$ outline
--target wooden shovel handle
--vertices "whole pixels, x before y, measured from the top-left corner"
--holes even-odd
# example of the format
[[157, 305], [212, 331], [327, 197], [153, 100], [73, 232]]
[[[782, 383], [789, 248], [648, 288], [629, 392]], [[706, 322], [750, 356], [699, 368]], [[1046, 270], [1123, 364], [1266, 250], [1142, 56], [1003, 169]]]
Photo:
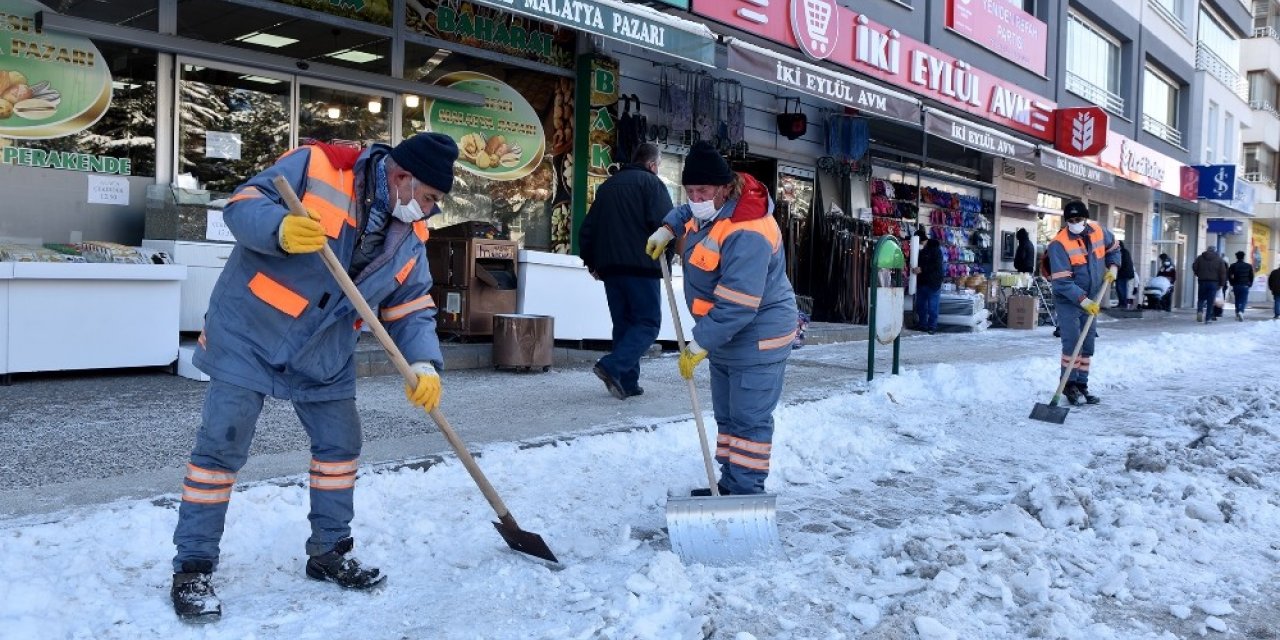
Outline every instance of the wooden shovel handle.
[[[326, 266], [346, 296], [356, 308], [360, 316], [375, 336], [408, 386], [413, 387], [417, 385], [417, 375], [413, 370], [349, 276], [341, 263], [326, 242], [320, 254]], [[439, 410], [434, 408], [428, 412], [501, 521], [510, 527], [518, 528], [514, 518], [485, 476], [463, 442]], [[307, 211], [284, 176], [278, 176], [272, 181], [292, 215], [307, 216]]]
[[[1065, 370], [1056, 389], [1055, 393], [1050, 403], [1055, 405], [1062, 393], [1077, 362], [1084, 343], [1093, 324], [1097, 315], [1090, 315], [1086, 322], [1080, 335], [1076, 342], [1069, 365]], [[1097, 300], [1099, 304], [1106, 298], [1111, 283], [1104, 279], [1104, 282], [1097, 295]]]
[[[711, 495], [716, 496], [720, 495], [701, 410], [695, 382], [692, 377], [687, 380], [691, 398], [692, 410], [697, 428]], [[683, 353], [686, 345], [678, 305], [675, 298], [669, 266], [665, 255], [661, 255], [658, 260], [660, 264], [677, 339], [679, 349]]]

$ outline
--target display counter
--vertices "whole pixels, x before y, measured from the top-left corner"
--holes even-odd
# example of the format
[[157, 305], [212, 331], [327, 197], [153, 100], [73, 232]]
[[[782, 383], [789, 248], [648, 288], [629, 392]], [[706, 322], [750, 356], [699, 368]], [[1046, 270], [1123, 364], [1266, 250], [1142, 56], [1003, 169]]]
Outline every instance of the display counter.
[[[612, 323], [603, 284], [592, 277], [578, 256], [526, 250], [518, 252], [519, 269], [518, 312], [523, 314], [554, 316], [554, 337], [558, 340], [612, 340]], [[686, 339], [690, 338], [694, 322], [684, 302], [682, 272], [676, 264], [672, 269], [673, 285]], [[658, 340], [675, 341], [675, 332], [665, 291], [661, 292], [662, 324]]]
[[188, 270], [182, 265], [18, 262], [0, 264], [0, 374], [28, 372], [171, 365], [177, 358], [180, 288]]

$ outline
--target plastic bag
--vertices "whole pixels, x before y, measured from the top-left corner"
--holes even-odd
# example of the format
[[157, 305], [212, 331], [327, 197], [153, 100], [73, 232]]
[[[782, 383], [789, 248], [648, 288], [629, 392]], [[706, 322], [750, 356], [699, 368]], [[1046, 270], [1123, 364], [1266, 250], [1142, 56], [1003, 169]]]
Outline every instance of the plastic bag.
[[1220, 309], [1225, 306], [1225, 298], [1224, 293], [1220, 288], [1215, 295], [1214, 304], [1215, 307]]

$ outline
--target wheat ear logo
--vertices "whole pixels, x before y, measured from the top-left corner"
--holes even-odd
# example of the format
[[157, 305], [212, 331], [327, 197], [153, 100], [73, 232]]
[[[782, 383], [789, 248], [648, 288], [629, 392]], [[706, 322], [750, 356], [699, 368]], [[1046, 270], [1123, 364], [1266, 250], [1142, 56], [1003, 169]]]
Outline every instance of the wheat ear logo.
[[1095, 119], [1092, 114], [1086, 113], [1081, 113], [1072, 119], [1072, 133], [1071, 144], [1077, 151], [1082, 152], [1093, 145], [1095, 132]]

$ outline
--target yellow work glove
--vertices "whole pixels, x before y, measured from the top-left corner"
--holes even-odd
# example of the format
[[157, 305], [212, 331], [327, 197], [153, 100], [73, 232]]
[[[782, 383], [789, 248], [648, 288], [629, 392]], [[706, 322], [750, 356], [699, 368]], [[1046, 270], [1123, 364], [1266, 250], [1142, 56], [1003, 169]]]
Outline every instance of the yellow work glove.
[[410, 403], [421, 407], [428, 412], [438, 408], [441, 397], [441, 380], [433, 365], [426, 362], [414, 363], [411, 367], [417, 376], [416, 386], [406, 385], [405, 390], [406, 396]]
[[1081, 308], [1090, 315], [1095, 316], [1100, 312], [1100, 303], [1087, 298], [1080, 302]]
[[278, 229], [279, 244], [282, 250], [289, 254], [310, 253], [322, 250], [328, 240], [323, 227], [319, 222], [320, 216], [313, 211], [307, 210], [308, 217], [297, 216], [290, 214], [285, 216]]
[[708, 354], [696, 341], [690, 340], [679, 356], [678, 365], [681, 376], [686, 379], [691, 379], [698, 364], [704, 360]]
[[1104, 282], [1108, 283], [1115, 282], [1117, 275], [1117, 267], [1112, 267], [1108, 268], [1104, 275]]
[[664, 224], [647, 239], [645, 251], [652, 259], [657, 260], [661, 256], [669, 242], [674, 239], [674, 235], [670, 229]]

